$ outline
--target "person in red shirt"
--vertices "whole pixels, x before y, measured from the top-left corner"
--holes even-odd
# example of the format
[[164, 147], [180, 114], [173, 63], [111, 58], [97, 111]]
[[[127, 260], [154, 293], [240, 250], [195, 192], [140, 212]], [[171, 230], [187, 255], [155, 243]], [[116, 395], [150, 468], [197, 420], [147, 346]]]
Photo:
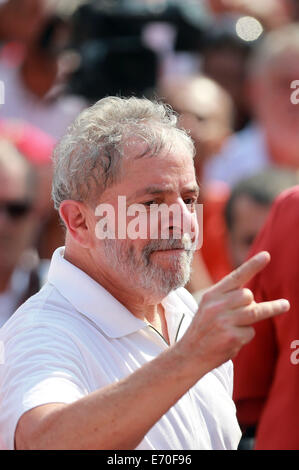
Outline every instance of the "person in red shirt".
[[241, 428], [246, 434], [246, 428], [255, 427], [254, 449], [273, 450], [290, 450], [299, 449], [299, 436], [298, 427], [299, 405], [298, 401], [299, 391], [299, 276], [299, 186], [294, 186], [280, 194], [273, 205], [266, 223], [252, 246], [250, 256], [262, 250], [267, 250], [271, 256], [271, 261], [263, 271], [253, 278], [247, 287], [252, 290], [256, 303], [274, 298], [285, 297], [290, 301], [291, 309], [285, 314], [256, 324], [255, 329], [256, 333], [254, 339], [240, 351], [234, 360], [235, 373], [234, 398], [237, 408], [237, 414]]

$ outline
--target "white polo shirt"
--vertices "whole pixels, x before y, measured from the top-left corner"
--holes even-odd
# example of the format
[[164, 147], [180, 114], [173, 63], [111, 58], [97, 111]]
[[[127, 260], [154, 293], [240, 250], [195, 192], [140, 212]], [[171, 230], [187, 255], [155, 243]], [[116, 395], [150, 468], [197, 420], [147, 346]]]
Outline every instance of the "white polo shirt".
[[[156, 330], [132, 314], [100, 285], [82, 271], [63, 258], [64, 247], [56, 250], [52, 259], [47, 282], [40, 291], [19, 308], [0, 331], [0, 336], [4, 349], [4, 360], [0, 367], [0, 446], [5, 449], [13, 449], [15, 428], [21, 415], [34, 407], [52, 402], [71, 403], [92, 392], [127, 376], [157, 356], [169, 346]], [[232, 398], [233, 364], [229, 361], [201, 378], [150, 430], [136, 449], [174, 450], [187, 449], [236, 449], [242, 434], [236, 419], [236, 410]], [[183, 287], [166, 296], [163, 302], [171, 345], [185, 333], [197, 307], [195, 300]]]

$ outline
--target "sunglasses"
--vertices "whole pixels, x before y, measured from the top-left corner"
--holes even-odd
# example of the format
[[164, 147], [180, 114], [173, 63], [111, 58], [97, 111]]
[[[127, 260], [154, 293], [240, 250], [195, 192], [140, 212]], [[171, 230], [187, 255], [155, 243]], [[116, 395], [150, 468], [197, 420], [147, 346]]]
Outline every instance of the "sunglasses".
[[11, 219], [15, 219], [13, 220], [19, 219], [25, 216], [30, 212], [32, 208], [32, 204], [30, 202], [26, 201], [12, 201], [10, 202], [0, 203], [0, 213], [3, 212]]

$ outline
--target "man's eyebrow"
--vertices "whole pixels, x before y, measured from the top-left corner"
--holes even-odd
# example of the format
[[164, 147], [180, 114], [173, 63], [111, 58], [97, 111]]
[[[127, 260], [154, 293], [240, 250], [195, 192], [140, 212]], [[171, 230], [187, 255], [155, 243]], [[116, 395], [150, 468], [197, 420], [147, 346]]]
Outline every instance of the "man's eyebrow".
[[[154, 185], [153, 186], [149, 186], [140, 190], [135, 192], [131, 197], [132, 198], [137, 198], [148, 194], [150, 195], [154, 195], [166, 193], [173, 193], [174, 191], [173, 187], [171, 186], [162, 186], [164, 187]], [[187, 186], [182, 189], [182, 192], [199, 194], [199, 186], [196, 184], [197, 185]]]

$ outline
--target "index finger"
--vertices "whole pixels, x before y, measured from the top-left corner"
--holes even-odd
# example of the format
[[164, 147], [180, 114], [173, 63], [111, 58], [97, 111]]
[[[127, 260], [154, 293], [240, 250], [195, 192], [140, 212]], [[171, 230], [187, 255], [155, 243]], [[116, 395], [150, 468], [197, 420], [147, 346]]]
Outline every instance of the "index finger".
[[214, 285], [213, 287], [208, 290], [220, 293], [225, 293], [235, 289], [240, 288], [245, 284], [265, 267], [269, 263], [270, 259], [270, 255], [267, 251], [263, 251], [255, 255], [225, 277]]

